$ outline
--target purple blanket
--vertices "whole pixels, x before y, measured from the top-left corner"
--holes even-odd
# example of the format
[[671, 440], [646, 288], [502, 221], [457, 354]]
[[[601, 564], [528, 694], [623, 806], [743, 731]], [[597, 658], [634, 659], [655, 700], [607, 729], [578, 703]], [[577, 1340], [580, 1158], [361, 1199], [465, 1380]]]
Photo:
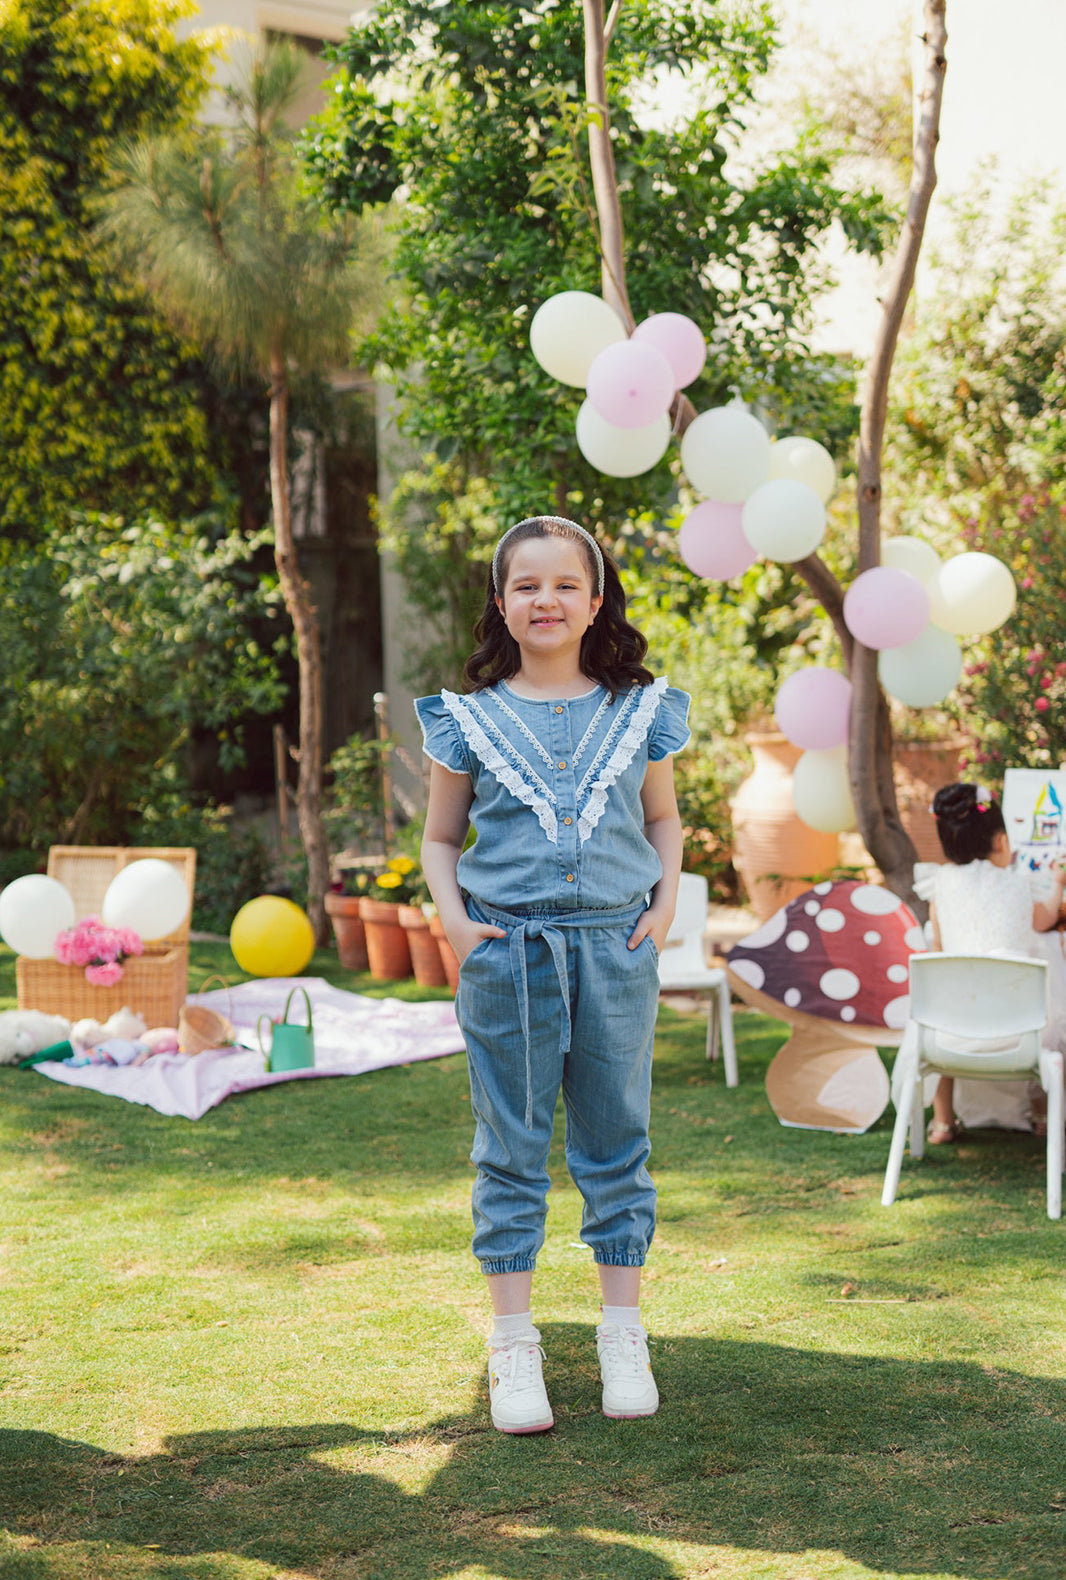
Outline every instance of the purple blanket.
[[[259, 979], [191, 997], [189, 1001], [217, 1009], [231, 1020], [240, 1039], [254, 1045], [256, 1024], [260, 1014], [281, 1017], [289, 991], [296, 985], [306, 988], [312, 1005], [316, 1062], [314, 1068], [268, 1074], [259, 1050], [240, 1046], [209, 1051], [194, 1057], [178, 1054], [158, 1054], [139, 1067], [86, 1066], [74, 1068], [61, 1063], [42, 1063], [33, 1067], [41, 1074], [58, 1081], [152, 1107], [161, 1113], [195, 1119], [230, 1095], [289, 1080], [358, 1073], [464, 1051], [452, 1001], [409, 1003], [393, 999], [374, 999], [338, 989], [319, 978]], [[291, 1018], [303, 1022], [306, 1013], [301, 996], [292, 1005]]]

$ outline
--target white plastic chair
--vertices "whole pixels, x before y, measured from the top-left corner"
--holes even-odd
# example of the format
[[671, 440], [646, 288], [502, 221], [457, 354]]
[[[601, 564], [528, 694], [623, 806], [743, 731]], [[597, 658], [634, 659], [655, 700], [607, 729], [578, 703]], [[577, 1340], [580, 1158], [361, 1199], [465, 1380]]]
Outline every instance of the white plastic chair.
[[707, 1045], [707, 1059], [716, 1058], [720, 1037], [727, 1087], [738, 1086], [738, 1073], [729, 989], [725, 968], [707, 966], [704, 948], [708, 906], [708, 885], [705, 877], [682, 872], [679, 883], [676, 912], [667, 937], [667, 944], [659, 959], [660, 991], [672, 993], [710, 993]]
[[903, 1062], [897, 1110], [881, 1203], [890, 1206], [896, 1195], [909, 1127], [911, 1158], [921, 1158], [924, 1151], [924, 1077], [929, 1074], [1005, 1080], [1036, 1073], [1047, 1095], [1047, 1214], [1055, 1220], [1061, 1217], [1063, 1159], [1064, 1155], [1063, 1054], [1041, 1047], [1041, 1034], [1047, 1022], [1047, 967], [1044, 961], [1009, 955], [975, 956], [929, 953], [910, 957], [910, 1020], [897, 1058]]

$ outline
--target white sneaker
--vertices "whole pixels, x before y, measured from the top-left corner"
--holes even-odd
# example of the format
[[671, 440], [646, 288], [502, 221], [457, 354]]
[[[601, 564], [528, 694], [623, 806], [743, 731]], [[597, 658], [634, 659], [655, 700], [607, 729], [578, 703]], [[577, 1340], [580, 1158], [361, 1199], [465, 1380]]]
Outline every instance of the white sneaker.
[[649, 1416], [657, 1411], [659, 1403], [658, 1390], [651, 1370], [645, 1333], [640, 1328], [624, 1327], [612, 1323], [601, 1325], [597, 1330], [597, 1344], [603, 1384], [602, 1407], [604, 1415], [615, 1419]]
[[542, 1370], [543, 1351], [539, 1343], [540, 1333], [534, 1328], [525, 1336], [509, 1344], [491, 1350], [488, 1365], [491, 1416], [494, 1427], [503, 1432], [518, 1434], [546, 1431], [554, 1426], [554, 1419], [543, 1381]]

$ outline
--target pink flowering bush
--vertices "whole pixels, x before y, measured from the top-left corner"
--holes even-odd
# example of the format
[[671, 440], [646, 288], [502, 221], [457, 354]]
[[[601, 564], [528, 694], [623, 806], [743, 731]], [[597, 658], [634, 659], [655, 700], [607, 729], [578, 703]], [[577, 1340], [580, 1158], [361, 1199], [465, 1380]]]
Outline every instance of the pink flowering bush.
[[74, 927], [60, 932], [56, 940], [54, 954], [58, 962], [84, 968], [86, 980], [95, 985], [109, 986], [119, 981], [123, 974], [123, 962], [128, 956], [143, 954], [143, 942], [131, 928], [109, 928], [98, 917], [88, 917]]

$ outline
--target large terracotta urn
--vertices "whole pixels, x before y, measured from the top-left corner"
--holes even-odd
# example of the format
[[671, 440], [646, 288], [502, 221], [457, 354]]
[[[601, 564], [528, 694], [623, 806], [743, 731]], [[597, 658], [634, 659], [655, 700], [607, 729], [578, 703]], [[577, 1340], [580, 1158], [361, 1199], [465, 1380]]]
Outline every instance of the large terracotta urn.
[[739, 787], [732, 801], [733, 860], [753, 911], [760, 920], [767, 918], [817, 881], [827, 879], [839, 862], [839, 836], [813, 830], [798, 817], [793, 804], [792, 771], [802, 752], [778, 732], [750, 732], [745, 738], [753, 754], [753, 770]]
[[914, 844], [919, 862], [942, 862], [944, 858], [930, 805], [937, 790], [958, 780], [960, 762], [965, 743], [962, 739], [937, 741], [897, 740], [893, 746], [893, 768], [897, 802], [902, 824]]

